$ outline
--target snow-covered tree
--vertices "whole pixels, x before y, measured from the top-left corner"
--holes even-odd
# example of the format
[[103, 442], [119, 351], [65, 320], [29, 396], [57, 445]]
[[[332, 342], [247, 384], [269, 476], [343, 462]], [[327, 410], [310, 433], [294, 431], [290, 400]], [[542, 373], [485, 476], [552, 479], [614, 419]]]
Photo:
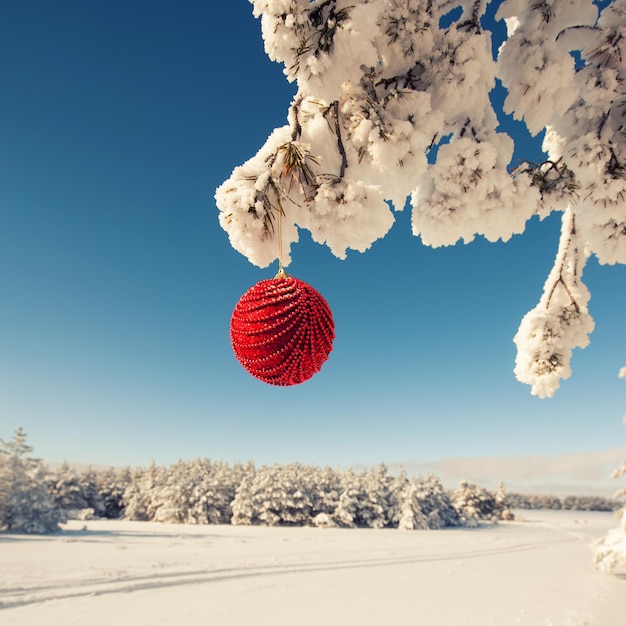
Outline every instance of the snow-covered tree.
[[311, 475], [312, 483], [310, 491], [311, 497], [311, 509], [312, 523], [317, 526], [324, 527], [332, 527], [337, 525], [332, 515], [338, 504], [341, 491], [341, 477], [338, 472], [329, 467], [323, 468], [315, 468]]
[[234, 496], [235, 490], [228, 467], [222, 463], [213, 464], [209, 459], [197, 459], [190, 461], [179, 461], [167, 467], [155, 466], [153, 462], [146, 470], [135, 470], [125, 477], [126, 487], [118, 507], [123, 505], [125, 518], [139, 520], [148, 520], [169, 523], [190, 523], [195, 524], [226, 523], [230, 522], [230, 504]]
[[417, 480], [411, 480], [406, 486], [400, 505], [400, 518], [398, 522], [398, 528], [402, 530], [425, 530], [429, 529], [428, 519], [422, 510], [420, 499], [421, 486]]
[[361, 526], [368, 526], [368, 521], [373, 517], [380, 520], [380, 526], [384, 526], [383, 519], [382, 510], [377, 512], [375, 516], [368, 512], [364, 520], [361, 513], [366, 510], [368, 497], [364, 484], [364, 477], [362, 473], [358, 474], [351, 469], [341, 475], [341, 491], [337, 505], [333, 513], [332, 517], [339, 526], [347, 528], [353, 528]]
[[568, 495], [563, 498], [562, 503], [562, 509], [567, 510], [594, 511], [603, 511], [607, 512], [614, 511], [620, 508], [620, 504], [617, 500], [595, 495]]
[[399, 473], [393, 477], [389, 485], [389, 502], [387, 515], [388, 521], [388, 525], [393, 528], [400, 528], [400, 522], [403, 515], [403, 505], [409, 481], [405, 470], [402, 466]]
[[165, 469], [159, 482], [153, 486], [151, 493], [151, 500], [150, 507], [153, 511], [152, 521], [168, 523], [184, 523], [188, 520], [190, 507], [196, 505], [192, 496], [196, 484], [202, 480], [202, 475], [206, 469], [201, 462], [197, 464], [179, 461]]
[[[453, 493], [451, 499], [453, 505], [460, 517], [463, 524], [469, 527], [474, 527], [478, 525], [480, 521], [489, 521], [494, 522], [502, 518], [502, 513], [505, 508], [497, 503], [496, 498], [491, 492], [480, 486], [462, 480], [457, 488]], [[504, 519], [508, 516], [504, 514]]]
[[125, 519], [141, 521], [149, 521], [154, 519], [155, 511], [158, 505], [155, 501], [158, 489], [161, 488], [165, 481], [164, 479], [166, 472], [165, 468], [155, 465], [153, 461], [147, 468], [137, 468], [132, 471], [131, 475], [131, 479], [123, 494], [124, 514]]
[[152, 485], [150, 493], [150, 508], [153, 512], [152, 520], [160, 522], [171, 523], [212, 524], [229, 523], [231, 516], [231, 503], [234, 498], [237, 484], [240, 479], [240, 473], [237, 467], [233, 469], [222, 463], [213, 463], [208, 459], [196, 459], [188, 462], [180, 461], [164, 469], [159, 477], [159, 481]]
[[361, 527], [372, 528], [383, 528], [389, 524], [389, 495], [390, 477], [385, 466], [381, 465], [368, 472], [357, 473], [352, 470], [343, 473], [341, 477], [341, 485], [342, 489], [337, 506], [332, 516], [338, 525], [347, 528]]
[[[515, 338], [518, 351], [514, 374], [540, 397], [551, 396], [569, 372], [572, 349], [587, 346], [594, 324], [588, 310], [589, 293], [581, 278], [589, 255], [606, 264], [626, 263], [626, 135], [624, 125], [626, 42], [626, 0], [613, 0], [600, 11], [594, 0], [498, 0], [496, 19], [506, 21], [507, 36], [494, 54], [491, 33], [483, 28], [489, 0], [251, 0], [255, 17], [260, 17], [265, 49], [270, 59], [283, 64], [287, 79], [298, 85], [285, 125], [273, 131], [259, 152], [242, 165], [215, 191], [220, 221], [233, 247], [262, 268], [276, 259], [287, 265], [300, 228], [309, 230], [314, 240], [327, 245], [336, 256], [344, 259], [348, 249], [363, 251], [392, 228], [395, 210], [402, 210], [410, 198], [413, 232], [426, 245], [436, 247], [471, 241], [479, 234], [490, 241], [505, 240], [524, 231], [528, 219], [562, 212], [562, 233], [557, 255], [538, 305], [524, 317]], [[523, 121], [533, 136], [545, 131], [544, 155], [513, 164], [514, 139], [499, 125], [503, 112]], [[502, 112], [494, 109], [490, 96], [498, 79], [507, 91]]]
[[[594, 560], [596, 568], [602, 571], [611, 572], [621, 565], [626, 567], [626, 502], [618, 512], [618, 527], [609, 531], [606, 535], [594, 544]], [[612, 478], [616, 479], [626, 476], [626, 461], [612, 473]], [[621, 487], [615, 494], [614, 498], [626, 498], [626, 487]], [[622, 367], [619, 373], [620, 378], [626, 378], [626, 367]], [[626, 426], [626, 416], [623, 417], [624, 423]]]
[[259, 524], [271, 526], [282, 525], [306, 525], [312, 522], [312, 484], [311, 475], [313, 468], [296, 463], [283, 466], [277, 465], [260, 467], [251, 479], [244, 479], [237, 492], [232, 504], [233, 515], [232, 524]]
[[234, 525], [249, 525], [254, 523], [255, 515], [255, 510], [253, 500], [253, 491], [252, 486], [256, 473], [256, 469], [252, 463], [248, 464], [246, 473], [241, 478], [241, 480], [236, 490], [234, 498], [231, 503], [231, 523]]
[[498, 519], [506, 521], [511, 521], [514, 519], [514, 515], [509, 506], [507, 500], [507, 492], [504, 483], [500, 481], [496, 492], [494, 496], [494, 515], [496, 515]]
[[[395, 508], [397, 505], [395, 492], [393, 491], [396, 487], [393, 475], [389, 472], [388, 468], [384, 463], [380, 463], [365, 474], [365, 488], [368, 493], [369, 506], [373, 509], [374, 513], [369, 524], [372, 527], [387, 527], [391, 525], [395, 514]], [[378, 514], [380, 510], [383, 514]]]
[[48, 478], [48, 488], [55, 500], [56, 507], [64, 511], [68, 518], [87, 519], [104, 516], [106, 512], [105, 504], [101, 494], [98, 473], [90, 467], [80, 472], [65, 462], [49, 473]]
[[50, 533], [60, 531], [59, 524], [65, 521], [64, 513], [55, 506], [55, 500], [48, 490], [47, 477], [47, 470], [40, 460], [29, 456], [33, 449], [26, 442], [26, 433], [19, 427], [10, 441], [0, 440], [0, 531], [8, 531], [26, 533]]
[[131, 481], [131, 469], [127, 467], [118, 470], [114, 468], [98, 472], [96, 477], [98, 493], [104, 508], [102, 515], [107, 518], [116, 519], [122, 517], [124, 509], [123, 499], [124, 493]]
[[402, 512], [398, 527], [405, 530], [421, 530], [438, 529], [448, 526], [458, 526], [462, 521], [449, 496], [438, 478], [431, 474], [424, 478], [416, 477], [408, 483], [402, 500], [401, 507]]
[[220, 462], [215, 462], [207, 466], [208, 470], [200, 475], [200, 479], [195, 483], [192, 493], [192, 500], [188, 513], [188, 523], [194, 523], [225, 524], [230, 522], [232, 513], [231, 504], [235, 496], [236, 490], [245, 471], [241, 465], [237, 464], [233, 466]]
[[106, 509], [103, 497], [100, 492], [98, 477], [98, 472], [89, 466], [81, 472], [80, 479], [83, 495], [87, 505], [86, 515], [91, 515], [94, 517], [101, 517], [105, 516]]
[[511, 509], [545, 509], [560, 510], [563, 506], [560, 498], [556, 496], [547, 494], [530, 494], [512, 493], [510, 492], [506, 494], [506, 505]]
[[[63, 510], [69, 519], [78, 518], [90, 517], [94, 515], [95, 511], [90, 505], [87, 496], [87, 490], [85, 482], [82, 477], [74, 468], [69, 466], [66, 461], [50, 473], [48, 477], [48, 488], [54, 499], [56, 508]], [[90, 499], [94, 500], [93, 492]], [[91, 509], [90, 513], [86, 512]]]

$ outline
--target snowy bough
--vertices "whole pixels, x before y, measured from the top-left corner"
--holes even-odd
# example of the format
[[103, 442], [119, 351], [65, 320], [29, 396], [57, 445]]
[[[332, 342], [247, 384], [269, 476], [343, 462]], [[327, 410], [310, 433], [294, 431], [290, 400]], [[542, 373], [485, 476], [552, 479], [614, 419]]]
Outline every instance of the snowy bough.
[[[286, 125], [273, 131], [258, 153], [240, 167], [216, 191], [220, 223], [228, 233], [232, 246], [261, 268], [278, 259], [288, 266], [291, 247], [303, 227], [342, 260], [349, 249], [364, 251], [388, 232], [394, 221], [393, 211], [411, 205], [413, 233], [426, 245], [436, 247], [471, 242], [478, 234], [490, 241], [506, 240], [523, 232], [529, 218], [562, 212], [562, 231], [557, 255], [538, 305], [524, 317], [514, 340], [518, 349], [514, 374], [540, 397], [552, 397], [562, 379], [569, 377], [572, 349], [586, 346], [594, 324], [587, 307], [590, 295], [581, 278], [586, 261], [593, 254], [601, 264], [626, 263], [626, 153], [624, 73], [625, 65], [626, 0], [604, 3], [602, 12], [592, 0], [506, 0], [500, 4], [495, 18], [506, 21], [507, 37], [493, 58], [491, 34], [482, 26], [487, 0], [251, 0], [255, 17], [260, 17], [266, 52], [272, 60], [283, 64], [287, 79], [297, 83], [297, 92], [289, 108]], [[545, 161], [512, 164], [514, 141], [501, 127], [489, 96], [498, 78], [507, 90], [503, 111], [524, 122], [532, 135], [544, 132]]]

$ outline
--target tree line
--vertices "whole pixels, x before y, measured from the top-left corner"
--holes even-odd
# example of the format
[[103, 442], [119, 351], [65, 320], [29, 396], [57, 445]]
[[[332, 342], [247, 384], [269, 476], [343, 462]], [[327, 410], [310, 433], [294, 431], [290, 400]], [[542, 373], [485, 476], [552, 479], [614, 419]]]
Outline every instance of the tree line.
[[618, 501], [594, 496], [570, 496], [564, 498], [506, 493], [503, 484], [495, 492], [463, 480], [456, 490], [447, 490], [435, 475], [409, 477], [403, 470], [394, 476], [383, 464], [366, 471], [342, 470], [296, 463], [256, 467], [252, 462], [231, 464], [205, 459], [178, 462], [168, 466], [151, 464], [147, 467], [98, 470], [90, 468], [80, 471], [65, 463], [53, 469], [34, 457], [22, 429], [17, 429], [11, 441], [0, 440], [0, 530], [29, 533], [57, 532], [67, 519], [103, 518], [191, 524], [280, 525], [357, 528], [437, 529], [451, 526], [474, 527], [483, 522], [513, 519], [512, 508], [553, 508], [595, 510], [616, 510]]

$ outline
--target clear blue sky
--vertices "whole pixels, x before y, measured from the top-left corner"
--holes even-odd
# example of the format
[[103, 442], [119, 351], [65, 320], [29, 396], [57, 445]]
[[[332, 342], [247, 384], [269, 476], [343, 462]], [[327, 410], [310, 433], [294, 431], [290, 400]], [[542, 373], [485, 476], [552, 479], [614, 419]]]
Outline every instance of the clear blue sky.
[[[626, 410], [626, 383], [616, 375], [626, 361], [626, 267], [601, 267], [592, 259], [584, 273], [596, 326], [589, 347], [573, 356], [573, 375], [550, 400], [539, 400], [514, 379], [514, 336], [521, 317], [537, 302], [557, 249], [559, 215], [529, 224], [527, 233], [505, 244], [476, 243], [433, 251], [410, 234], [410, 213], [399, 213], [392, 232], [364, 254], [352, 253], [343, 262], [302, 234], [289, 272], [313, 285], [325, 296], [334, 312], [337, 336], [331, 358], [312, 380], [294, 388], [274, 388], [251, 378], [234, 359], [229, 340], [229, 317], [238, 298], [256, 281], [273, 276], [276, 268], [258, 269], [232, 249], [218, 224], [213, 192], [234, 168], [254, 154], [274, 127], [284, 124], [294, 88], [264, 53], [259, 24], [246, 0], [222, 2], [143, 0], [24, 1], [2, 3], [0, 15], [0, 438], [22, 425], [38, 455], [50, 461], [122, 465], [171, 462], [201, 456], [229, 461], [288, 462], [340, 465], [435, 461], [443, 458], [576, 453], [622, 447], [626, 434], [620, 418]], [[536, 144], [526, 143], [524, 157], [538, 158]]]

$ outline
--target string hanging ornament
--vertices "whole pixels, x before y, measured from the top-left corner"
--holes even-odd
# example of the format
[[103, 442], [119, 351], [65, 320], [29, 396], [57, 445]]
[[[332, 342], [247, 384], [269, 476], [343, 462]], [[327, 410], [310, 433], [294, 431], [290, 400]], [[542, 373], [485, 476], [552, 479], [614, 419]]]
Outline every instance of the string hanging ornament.
[[242, 366], [254, 377], [268, 384], [279, 386], [292, 386], [306, 381], [319, 371], [329, 356], [335, 336], [334, 320], [328, 303], [320, 293], [304, 281], [288, 275], [284, 270], [282, 260], [282, 231], [281, 227], [282, 209], [278, 210], [278, 252], [279, 270], [274, 278], [262, 280], [250, 288], [240, 299], [236, 305], [230, 321], [230, 335], [234, 354]]

